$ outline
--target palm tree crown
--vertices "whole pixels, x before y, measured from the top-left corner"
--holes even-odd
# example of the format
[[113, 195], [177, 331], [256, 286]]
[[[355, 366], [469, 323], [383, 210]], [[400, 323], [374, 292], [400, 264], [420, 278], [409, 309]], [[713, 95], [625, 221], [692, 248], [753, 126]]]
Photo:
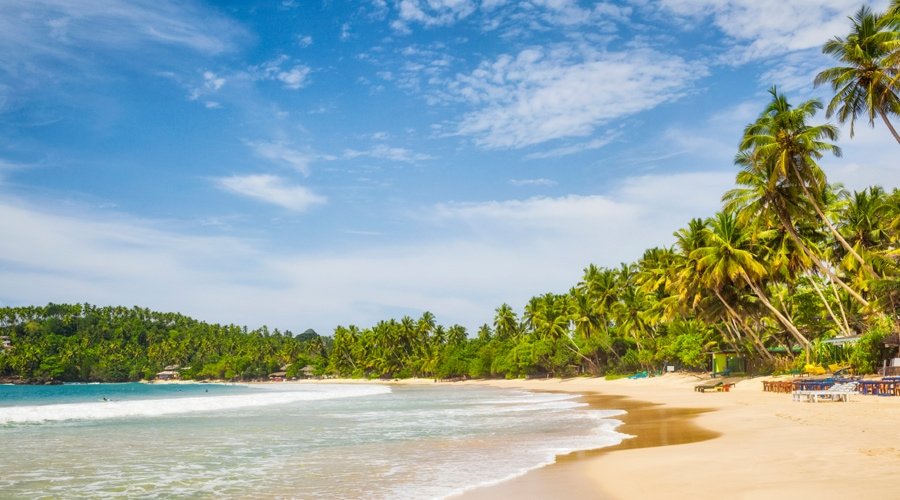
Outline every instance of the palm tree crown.
[[836, 58], [841, 65], [821, 71], [814, 80], [815, 85], [830, 83], [835, 93], [827, 108], [826, 116], [836, 115], [841, 123], [849, 121], [851, 126], [850, 136], [854, 136], [854, 124], [858, 116], [865, 114], [870, 125], [874, 126], [875, 117], [879, 115], [900, 144], [900, 136], [887, 116], [900, 114], [900, 102], [898, 74], [898, 43], [900, 36], [898, 29], [899, 3], [895, 1], [889, 12], [884, 14], [875, 13], [867, 6], [862, 6], [851, 19], [852, 25], [851, 32], [846, 38], [836, 37], [828, 41], [823, 47], [823, 52]]

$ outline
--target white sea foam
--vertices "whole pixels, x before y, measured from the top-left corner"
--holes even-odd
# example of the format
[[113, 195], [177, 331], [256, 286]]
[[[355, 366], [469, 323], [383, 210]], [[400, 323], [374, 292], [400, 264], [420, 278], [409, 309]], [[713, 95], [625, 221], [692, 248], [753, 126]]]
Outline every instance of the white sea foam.
[[361, 385], [355, 386], [344, 386], [334, 385], [326, 388], [305, 386], [282, 386], [277, 389], [263, 390], [249, 394], [121, 401], [114, 401], [26, 406], [0, 407], [0, 425], [9, 424], [39, 423], [72, 420], [96, 420], [127, 417], [147, 417], [227, 410], [285, 404], [298, 402], [377, 395], [391, 393], [390, 387]]
[[615, 430], [622, 422], [608, 417], [624, 414], [622, 410], [586, 410], [580, 414], [597, 423], [588, 435], [573, 435], [568, 438], [561, 438], [529, 442], [511, 453], [508, 452], [502, 456], [493, 457], [490, 468], [486, 469], [478, 464], [462, 463], [457, 468], [458, 478], [467, 478], [465, 481], [455, 478], [457, 483], [466, 484], [462, 487], [449, 487], [439, 484], [427, 485], [424, 491], [421, 485], [404, 485], [391, 492], [390, 498], [404, 498], [413, 499], [427, 496], [438, 499], [453, 498], [466, 492], [502, 483], [522, 476], [532, 471], [555, 463], [558, 456], [575, 452], [613, 446], [630, 437]]

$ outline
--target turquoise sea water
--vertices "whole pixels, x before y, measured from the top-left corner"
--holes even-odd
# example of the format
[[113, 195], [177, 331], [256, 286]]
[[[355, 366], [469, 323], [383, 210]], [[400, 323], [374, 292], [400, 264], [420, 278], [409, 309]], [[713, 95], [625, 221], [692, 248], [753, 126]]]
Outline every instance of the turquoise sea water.
[[388, 386], [357, 384], [276, 384], [256, 386], [205, 384], [150, 385], [146, 384], [88, 384], [56, 386], [0, 386], [0, 496], [14, 498], [180, 497], [203, 498], [442, 498], [479, 485], [492, 484], [551, 462], [557, 454], [615, 444], [624, 437], [614, 431], [619, 422], [611, 418], [620, 412], [589, 409], [574, 396], [466, 386]]

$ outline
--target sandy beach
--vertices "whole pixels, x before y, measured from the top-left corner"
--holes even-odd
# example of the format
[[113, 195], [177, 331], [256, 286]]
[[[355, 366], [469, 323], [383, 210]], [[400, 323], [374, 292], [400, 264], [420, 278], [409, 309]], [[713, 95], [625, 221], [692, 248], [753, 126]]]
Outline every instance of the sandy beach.
[[481, 381], [462, 384], [486, 384], [501, 387], [586, 394], [589, 402], [600, 407], [626, 409], [620, 432], [636, 436], [615, 447], [559, 457], [557, 463], [497, 485], [473, 490], [460, 497], [467, 500], [478, 499], [596, 498], [623, 499], [661, 498], [674, 499], [727, 497], [745, 499], [811, 498], [823, 499], [855, 498], [862, 499], [888, 498], [900, 491], [900, 398], [854, 395], [848, 403], [836, 402], [811, 403], [793, 402], [790, 395], [762, 392], [762, 378], [742, 380], [729, 392], [695, 393], [697, 378], [686, 375], [668, 375], [657, 378], [607, 381], [600, 379]]

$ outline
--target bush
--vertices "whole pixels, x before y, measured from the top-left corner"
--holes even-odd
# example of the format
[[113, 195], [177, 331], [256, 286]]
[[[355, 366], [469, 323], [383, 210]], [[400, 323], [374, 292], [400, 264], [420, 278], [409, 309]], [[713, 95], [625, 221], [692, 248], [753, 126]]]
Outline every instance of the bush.
[[875, 321], [873, 325], [860, 339], [853, 347], [849, 358], [849, 362], [856, 373], [874, 373], [878, 368], [883, 355], [883, 343], [886, 336], [890, 334], [893, 329], [893, 324], [891, 320], [885, 316], [881, 316]]

